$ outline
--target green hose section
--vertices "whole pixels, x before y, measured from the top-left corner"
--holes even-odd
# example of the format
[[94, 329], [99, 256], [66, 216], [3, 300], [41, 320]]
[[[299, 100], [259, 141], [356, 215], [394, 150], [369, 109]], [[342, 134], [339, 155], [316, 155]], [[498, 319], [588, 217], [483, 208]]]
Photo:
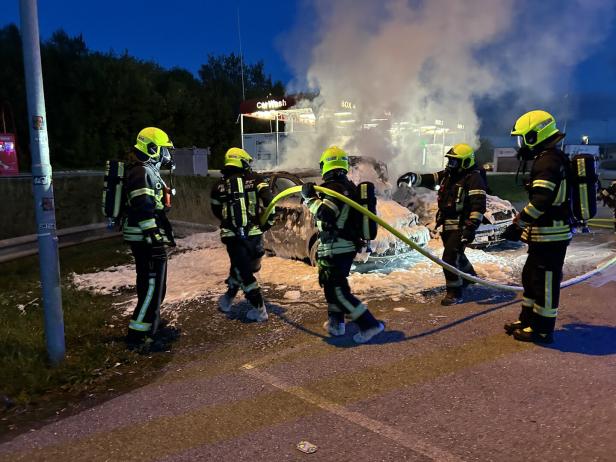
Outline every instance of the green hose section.
[[[335, 191], [315, 185], [315, 189], [320, 192], [336, 198], [363, 214], [375, 222], [415, 250], [438, 265], [459, 276], [468, 280], [482, 285], [500, 290], [519, 292], [524, 291], [523, 287], [502, 284], [482, 279], [472, 275], [465, 273], [443, 261], [426, 250], [419, 246], [406, 236], [383, 220], [359, 204], [345, 196]], [[281, 192], [275, 196], [261, 217], [261, 223], [264, 224], [274, 208], [276, 203], [285, 197], [301, 192], [302, 186], [295, 186]], [[562, 283], [560, 287], [566, 287], [580, 282], [587, 279], [610, 266], [616, 262], [616, 256], [594, 270], [581, 276], [569, 280]]]
[[588, 220], [589, 223], [596, 222], [608, 222], [612, 223], [615, 221], [616, 221], [614, 218], [593, 218]]

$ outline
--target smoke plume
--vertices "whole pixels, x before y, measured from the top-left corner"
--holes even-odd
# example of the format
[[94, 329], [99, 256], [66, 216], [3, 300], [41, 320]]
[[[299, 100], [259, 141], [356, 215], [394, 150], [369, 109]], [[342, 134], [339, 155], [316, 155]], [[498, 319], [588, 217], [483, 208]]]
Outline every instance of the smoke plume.
[[[294, 32], [287, 39], [285, 50], [297, 72], [296, 87], [318, 92], [319, 97], [309, 103], [319, 108], [316, 137], [303, 133], [287, 137], [284, 142], [285, 166], [309, 166], [328, 145], [337, 144], [356, 154], [372, 156], [387, 162], [392, 174], [403, 170], [422, 169], [426, 155], [440, 156], [429, 150], [439, 144], [449, 145], [463, 141], [477, 147], [480, 124], [504, 120], [509, 128], [519, 113], [541, 107], [553, 111], [557, 117], [568, 89], [569, 77], [578, 64], [592, 54], [593, 48], [603, 40], [614, 18], [614, 0], [531, 1], [524, 0], [315, 0], [305, 4]], [[480, 120], [476, 108], [479, 99], [498, 99], [508, 94], [514, 102], [503, 113], [483, 115], [491, 120]], [[344, 113], [343, 101], [354, 107], [353, 120], [368, 122], [361, 129], [333, 113]], [[417, 127], [427, 127], [436, 125], [436, 133], [428, 136], [429, 128], [419, 133]], [[340, 128], [345, 122], [354, 128]]]

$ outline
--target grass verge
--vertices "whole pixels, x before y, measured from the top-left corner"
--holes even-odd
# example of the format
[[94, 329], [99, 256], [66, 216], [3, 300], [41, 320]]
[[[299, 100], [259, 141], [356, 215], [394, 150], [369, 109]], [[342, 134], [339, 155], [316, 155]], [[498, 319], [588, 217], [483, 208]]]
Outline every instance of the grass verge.
[[126, 350], [122, 340], [126, 327], [126, 321], [112, 305], [112, 297], [97, 295], [75, 289], [71, 284], [69, 276], [72, 272], [90, 272], [130, 261], [130, 256], [120, 239], [110, 239], [62, 249], [60, 253], [63, 306], [67, 354], [64, 363], [54, 368], [48, 364], [45, 341], [37, 255], [1, 264], [2, 276], [0, 284], [0, 437], [6, 432], [15, 433], [23, 423], [44, 419], [59, 412], [85, 396], [99, 398], [118, 387], [128, 387], [140, 375], [134, 373], [127, 381], [122, 370], [123, 365], [139, 363], [148, 369], [147, 363], [154, 365], [161, 358], [144, 358]]
[[516, 184], [516, 174], [500, 174], [496, 173], [488, 175], [488, 183], [493, 195], [499, 196], [500, 198], [508, 200], [512, 202], [522, 202], [528, 200], [528, 194], [523, 186]]

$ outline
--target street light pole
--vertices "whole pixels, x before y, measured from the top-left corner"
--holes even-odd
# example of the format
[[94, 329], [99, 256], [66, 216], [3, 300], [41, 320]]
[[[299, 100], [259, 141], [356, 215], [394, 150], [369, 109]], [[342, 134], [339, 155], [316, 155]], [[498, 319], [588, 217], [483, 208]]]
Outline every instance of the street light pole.
[[56, 229], [54, 197], [52, 183], [52, 169], [50, 164], [48, 138], [42, 74], [37, 7], [37, 0], [20, 0], [21, 29], [27, 97], [32, 165], [32, 173], [39, 251], [40, 273], [44, 311], [45, 331], [48, 355], [52, 364], [58, 364], [64, 359], [65, 349], [64, 327], [60, 283], [60, 275]]

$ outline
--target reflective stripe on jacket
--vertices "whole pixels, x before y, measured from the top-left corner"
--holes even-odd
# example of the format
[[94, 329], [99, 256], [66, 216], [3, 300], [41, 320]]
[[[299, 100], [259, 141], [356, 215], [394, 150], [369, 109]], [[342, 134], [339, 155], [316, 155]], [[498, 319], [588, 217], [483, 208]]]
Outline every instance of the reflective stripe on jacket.
[[419, 180], [415, 185], [435, 189], [438, 185], [439, 224], [443, 225], [443, 231], [458, 230], [465, 226], [472, 226], [476, 228], [481, 225], [486, 209], [486, 185], [478, 168], [469, 171], [451, 175], [445, 170], [430, 174], [419, 175]]
[[136, 242], [145, 240], [144, 231], [156, 231], [162, 236], [164, 241], [168, 242], [165, 232], [165, 227], [161, 225], [161, 221], [166, 221], [164, 201], [164, 191], [166, 186], [157, 167], [149, 163], [135, 163], [128, 168], [126, 179], [126, 192], [127, 196], [126, 209], [126, 218], [123, 224], [123, 236], [125, 241]]
[[[350, 206], [336, 198], [320, 192], [318, 197], [309, 199], [306, 203], [311, 213], [315, 216], [317, 227], [319, 231], [319, 245], [317, 251], [317, 257], [322, 258], [340, 254], [357, 252], [356, 240], [356, 233], [353, 222], [354, 213]], [[320, 186], [337, 192], [350, 198], [356, 197], [356, 186], [344, 175], [326, 175], [326, 181]]]

